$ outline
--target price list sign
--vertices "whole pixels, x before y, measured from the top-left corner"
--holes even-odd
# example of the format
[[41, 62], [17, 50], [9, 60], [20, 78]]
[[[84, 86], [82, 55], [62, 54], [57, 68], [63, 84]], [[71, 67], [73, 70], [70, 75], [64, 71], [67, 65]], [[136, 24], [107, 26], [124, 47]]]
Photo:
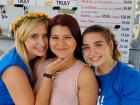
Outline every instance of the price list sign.
[[129, 53], [130, 44], [132, 37], [133, 16], [133, 10], [134, 6], [133, 2], [135, 1], [131, 0], [116, 0], [118, 1], [112, 0], [80, 0], [79, 5], [79, 11], [78, 18], [80, 26], [82, 31], [86, 28], [91, 25], [98, 24], [103, 25], [109, 28], [113, 31], [118, 42], [118, 46], [121, 53], [122, 58], [121, 60], [126, 63], [128, 63]]

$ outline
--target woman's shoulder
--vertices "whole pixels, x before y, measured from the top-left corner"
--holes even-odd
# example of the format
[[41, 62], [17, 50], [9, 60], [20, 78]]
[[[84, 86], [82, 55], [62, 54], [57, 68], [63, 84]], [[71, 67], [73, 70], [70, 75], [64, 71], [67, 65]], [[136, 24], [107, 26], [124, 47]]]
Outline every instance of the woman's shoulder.
[[116, 82], [117, 81], [124, 82], [129, 84], [129, 82], [131, 82], [140, 81], [140, 72], [137, 71], [139, 70], [134, 69], [136, 68], [131, 67], [126, 64], [122, 62], [118, 62], [115, 68], [113, 69], [117, 69], [113, 71], [115, 71], [114, 74], [115, 72], [114, 77]]
[[98, 89], [98, 85], [97, 82], [96, 77], [93, 70], [89, 67], [90, 66], [84, 63], [84, 65], [82, 69], [79, 74], [78, 83], [78, 87], [81, 88], [79, 87], [86, 88], [84, 87], [88, 85], [89, 87], [92, 86], [93, 86], [94, 89]]
[[134, 92], [139, 88], [140, 88], [140, 72], [139, 72], [135, 69], [131, 67], [124, 63], [120, 62], [118, 62], [116, 69], [117, 69], [116, 71], [116, 75], [113, 76], [115, 77], [114, 80], [115, 80], [114, 83], [114, 89], [118, 90], [119, 92], [124, 94]]
[[90, 67], [89, 65], [85, 63], [80, 61], [82, 65], [82, 68], [79, 75], [80, 75], [81, 79], [82, 78], [94, 77], [92, 76], [96, 77], [95, 76], [94, 72]]
[[14, 48], [10, 50], [6, 53], [0, 58], [0, 64], [1, 70], [4, 69], [5, 69], [10, 66], [14, 65], [18, 65], [18, 64], [22, 62], [20, 60], [19, 62], [19, 57], [17, 53], [15, 48]]
[[122, 73], [128, 75], [140, 75], [140, 72], [136, 69], [134, 67], [130, 66], [129, 65], [119, 61], [116, 67], [116, 69], [119, 69], [121, 73], [122, 75]]
[[4, 72], [8, 70], [13, 70], [11, 69], [16, 70], [18, 68], [23, 69], [21, 70], [25, 71], [26, 74], [29, 75], [28, 69], [24, 62], [23, 61], [18, 54], [17, 50], [15, 49], [17, 48], [13, 48], [10, 50], [4, 55], [3, 56], [0, 60], [0, 76], [2, 76]]

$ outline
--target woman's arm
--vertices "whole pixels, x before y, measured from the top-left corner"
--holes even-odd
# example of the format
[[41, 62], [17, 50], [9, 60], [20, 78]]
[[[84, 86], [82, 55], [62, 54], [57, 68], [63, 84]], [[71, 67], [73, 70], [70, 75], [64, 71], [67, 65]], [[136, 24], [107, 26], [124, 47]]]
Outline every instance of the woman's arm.
[[81, 71], [79, 75], [78, 82], [78, 88], [79, 92], [78, 90], [79, 100], [79, 105], [95, 105], [97, 104], [98, 92], [98, 86], [96, 78], [93, 72], [88, 66], [84, 66], [84, 67]]
[[44, 77], [43, 78], [40, 85], [39, 89], [36, 94], [36, 100], [35, 105], [49, 105], [49, 101], [52, 87], [52, 80], [50, 78]]
[[[37, 81], [35, 87], [34, 87], [36, 95], [36, 100], [35, 105], [49, 105], [50, 96], [51, 94], [52, 84], [53, 80], [52, 79], [47, 77], [43, 77], [43, 76], [42, 72], [41, 75], [38, 75], [37, 73]], [[56, 72], [61, 70], [66, 63], [65, 64], [66, 60], [67, 59], [63, 60], [65, 59], [58, 59], [46, 65], [46, 68], [44, 68], [44, 73], [51, 74], [51, 75], [56, 73]]]
[[34, 95], [30, 84], [28, 79], [27, 78], [26, 74], [24, 72], [21, 68], [14, 66], [13, 66], [9, 68], [3, 73], [2, 78], [2, 79], [6, 86], [15, 104], [16, 105], [34, 105]]

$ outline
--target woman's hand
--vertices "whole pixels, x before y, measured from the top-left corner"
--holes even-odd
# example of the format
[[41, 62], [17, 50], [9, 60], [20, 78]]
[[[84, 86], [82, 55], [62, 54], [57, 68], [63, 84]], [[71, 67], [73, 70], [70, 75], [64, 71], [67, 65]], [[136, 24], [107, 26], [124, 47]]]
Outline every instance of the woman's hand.
[[50, 74], [55, 74], [55, 73], [63, 70], [63, 69], [66, 65], [68, 61], [68, 58], [58, 58], [54, 60], [53, 60], [46, 66], [46, 70], [45, 73]]

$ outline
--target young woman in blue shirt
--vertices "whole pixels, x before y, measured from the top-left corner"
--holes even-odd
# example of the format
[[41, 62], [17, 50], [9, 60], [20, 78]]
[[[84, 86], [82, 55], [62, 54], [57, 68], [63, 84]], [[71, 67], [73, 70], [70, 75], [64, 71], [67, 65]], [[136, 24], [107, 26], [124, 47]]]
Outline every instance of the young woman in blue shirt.
[[100, 89], [99, 94], [97, 105], [140, 105], [140, 73], [136, 70], [121, 62], [120, 59], [120, 53], [117, 47], [117, 45], [114, 34], [107, 28], [103, 26], [99, 25], [94, 25], [89, 27], [83, 32], [82, 36], [83, 38], [83, 43], [82, 47], [83, 53], [85, 59], [89, 65], [91, 65], [95, 67], [95, 74], [96, 74]]

